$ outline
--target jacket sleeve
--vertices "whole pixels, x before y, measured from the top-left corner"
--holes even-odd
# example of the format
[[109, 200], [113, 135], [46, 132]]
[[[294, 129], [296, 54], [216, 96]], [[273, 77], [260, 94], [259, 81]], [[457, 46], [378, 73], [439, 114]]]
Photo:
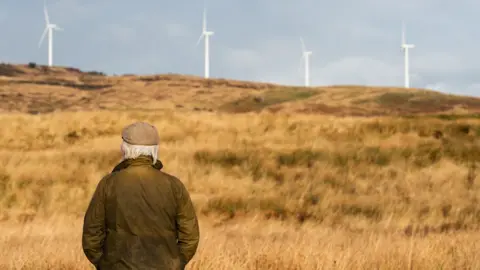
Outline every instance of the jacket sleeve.
[[103, 243], [106, 236], [105, 227], [105, 189], [106, 177], [104, 177], [98, 184], [85, 214], [84, 221], [82, 239], [82, 245], [84, 253], [90, 262], [94, 265], [98, 265], [99, 262], [103, 254]]
[[176, 218], [176, 222], [178, 235], [178, 247], [179, 245], [181, 259], [184, 266], [191, 260], [196, 252], [199, 242], [199, 238], [200, 234], [198, 221], [194, 207], [189, 194], [184, 185], [178, 180], [180, 189], [178, 196], [178, 210]]

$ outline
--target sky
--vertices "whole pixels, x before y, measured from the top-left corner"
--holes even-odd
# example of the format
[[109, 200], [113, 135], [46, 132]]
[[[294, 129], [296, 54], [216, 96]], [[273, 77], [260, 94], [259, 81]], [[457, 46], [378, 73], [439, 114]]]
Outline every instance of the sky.
[[[202, 42], [196, 46], [201, 30], [203, 7], [207, 7], [209, 30], [215, 32], [210, 41], [210, 77], [277, 83], [291, 85], [303, 85], [304, 75], [300, 37], [304, 39], [307, 49], [312, 51], [310, 70], [311, 86], [340, 85], [403, 86], [404, 76], [403, 52], [400, 48], [402, 21], [406, 24], [406, 41], [416, 46], [410, 53], [411, 87], [427, 88], [449, 93], [480, 97], [480, 56], [477, 52], [480, 42], [479, 18], [480, 1], [472, 0], [449, 1], [445, 0], [338, 0], [334, 1], [314, 0], [193, 0], [145, 0], [137, 1], [115, 0], [47, 0], [50, 21], [65, 29], [53, 33], [53, 65], [76, 67], [85, 70], [94, 70], [112, 74], [154, 74], [173, 73], [203, 76], [204, 55]], [[0, 62], [47, 64], [47, 39], [39, 49], [38, 43], [45, 25], [42, 0], [0, 0], [0, 22], [4, 36], [0, 41]]]

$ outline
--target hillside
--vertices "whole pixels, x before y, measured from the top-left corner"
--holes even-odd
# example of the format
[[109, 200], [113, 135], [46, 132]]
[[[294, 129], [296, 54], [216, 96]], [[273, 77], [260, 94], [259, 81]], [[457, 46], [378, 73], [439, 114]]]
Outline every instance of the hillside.
[[111, 110], [123, 110], [140, 109], [144, 110], [173, 109], [188, 111], [252, 112], [261, 110], [303, 113], [325, 114], [343, 116], [358, 116], [405, 115], [424, 113], [480, 113], [480, 98], [449, 95], [427, 90], [415, 89], [351, 86], [341, 86], [306, 88], [302, 87], [290, 87], [272, 84], [220, 79], [205, 79], [193, 76], [169, 75], [135, 76], [136, 75], [107, 76], [98, 72], [83, 72], [77, 69], [58, 67], [49, 68], [44, 66], [0, 64], [0, 112], [24, 112], [34, 114], [58, 111], [77, 111], [106, 109]]
[[[92, 269], [81, 248], [81, 234], [85, 210], [98, 183], [120, 160], [121, 129], [135, 121], [146, 121], [156, 126], [160, 134], [159, 157], [164, 165], [163, 171], [179, 178], [188, 190], [198, 215], [201, 231], [199, 250], [186, 270], [257, 270], [376, 269], [480, 269], [477, 251], [480, 238], [480, 162], [480, 100], [415, 89], [348, 86], [306, 88], [217, 79], [205, 80], [197, 77], [176, 75], [141, 76], [111, 76], [69, 68], [51, 68], [0, 64], [0, 141], [0, 258], [0, 269], [19, 269], [80, 270]], [[409, 115], [407, 117], [372, 117], [387, 114]], [[335, 117], [340, 115], [373, 116], [369, 117]], [[433, 113], [442, 115], [413, 115]]]

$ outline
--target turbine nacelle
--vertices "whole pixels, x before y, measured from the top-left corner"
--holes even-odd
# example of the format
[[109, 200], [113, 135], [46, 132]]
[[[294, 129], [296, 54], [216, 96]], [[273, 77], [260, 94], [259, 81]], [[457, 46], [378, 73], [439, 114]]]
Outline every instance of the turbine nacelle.
[[59, 27], [55, 24], [47, 24], [45, 28], [43, 33], [42, 34], [41, 38], [40, 38], [38, 46], [41, 47], [41, 45], [43, 41], [49, 30], [53, 30], [62, 31], [65, 29]]
[[46, 28], [49, 28], [50, 29], [62, 31], [63, 29], [58, 26], [59, 25], [53, 24], [47, 24]]
[[410, 49], [416, 48], [415, 47], [415, 45], [413, 44], [402, 44], [401, 46], [401, 50], [405, 52]]
[[202, 33], [197, 41], [196, 45], [194, 46], [198, 46], [200, 42], [202, 39], [202, 38], [206, 37], [210, 37], [210, 36], [214, 35], [214, 32], [208, 31], [206, 31]]

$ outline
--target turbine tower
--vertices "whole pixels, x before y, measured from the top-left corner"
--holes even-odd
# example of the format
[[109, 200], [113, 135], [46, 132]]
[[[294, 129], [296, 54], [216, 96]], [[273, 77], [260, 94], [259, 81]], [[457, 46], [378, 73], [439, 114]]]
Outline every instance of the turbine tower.
[[46, 34], [48, 33], [48, 66], [52, 67], [53, 63], [53, 30], [58, 30], [62, 31], [63, 29], [59, 27], [55, 24], [51, 24], [49, 18], [45, 1], [44, 3], [44, 14], [45, 16], [46, 26], [42, 35], [38, 45], [40, 49], [40, 47]]
[[205, 75], [204, 73], [204, 78], [209, 78], [210, 74], [209, 57], [209, 37], [213, 35], [215, 33], [211, 31], [207, 31], [207, 23], [206, 12], [206, 8], [204, 8], [203, 15], [202, 33], [199, 38], [196, 45], [197, 47], [203, 37], [204, 39], [204, 47], [204, 57], [205, 55], [204, 69]]
[[415, 48], [415, 44], [407, 44], [405, 35], [406, 35], [405, 25], [406, 24], [402, 23], [402, 42], [401, 47], [404, 52], [404, 77], [405, 75], [404, 81], [405, 79], [404, 86], [405, 88], [409, 88], [410, 86], [409, 67], [409, 50]]
[[304, 68], [305, 76], [305, 86], [308, 87], [310, 86], [310, 71], [309, 67], [310, 63], [309, 58], [310, 57], [312, 53], [311, 51], [307, 51], [305, 45], [303, 38], [300, 38], [301, 43], [302, 47], [302, 58], [300, 59], [304, 59], [305, 62], [303, 63], [305, 64]]

